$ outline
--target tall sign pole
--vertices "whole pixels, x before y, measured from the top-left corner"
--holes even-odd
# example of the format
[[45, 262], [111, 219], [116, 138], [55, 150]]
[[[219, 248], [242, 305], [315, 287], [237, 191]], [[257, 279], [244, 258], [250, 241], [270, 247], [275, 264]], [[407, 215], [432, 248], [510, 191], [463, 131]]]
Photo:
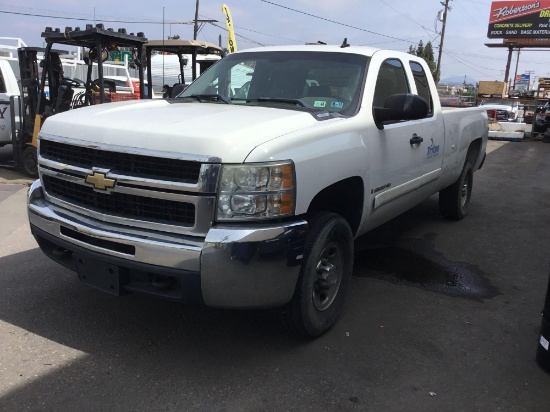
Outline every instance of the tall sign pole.
[[441, 2], [442, 5], [444, 5], [443, 21], [441, 35], [440, 43], [439, 47], [437, 64], [436, 71], [436, 83], [439, 83], [440, 78], [441, 62], [443, 47], [444, 37], [446, 24], [447, 14], [449, 10], [449, 2], [452, 0], [445, 0], [445, 3]]

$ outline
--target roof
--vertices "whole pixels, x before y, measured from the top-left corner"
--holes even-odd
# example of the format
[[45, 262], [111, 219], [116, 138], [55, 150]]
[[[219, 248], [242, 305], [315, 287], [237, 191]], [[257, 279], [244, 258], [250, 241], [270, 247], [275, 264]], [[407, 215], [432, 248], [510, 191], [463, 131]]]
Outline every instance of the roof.
[[161, 51], [163, 50], [171, 53], [192, 54], [195, 49], [198, 54], [221, 54], [222, 48], [212, 43], [203, 41], [193, 40], [177, 40], [171, 39], [169, 40], [149, 40], [145, 46], [146, 50], [151, 49]]
[[359, 54], [368, 56], [372, 56], [375, 52], [381, 49], [364, 46], [351, 46], [343, 48], [336, 45], [326, 45], [310, 44], [308, 45], [298, 45], [280, 46], [258, 47], [241, 50], [235, 53], [260, 52], [269, 52], [292, 51], [296, 51], [303, 52], [307, 51], [324, 52], [333, 52], [342, 53]]
[[119, 29], [116, 31], [112, 29], [105, 29], [103, 24], [97, 24], [94, 28], [91, 24], [87, 24], [85, 30], [81, 30], [78, 26], [73, 31], [72, 27], [67, 27], [62, 32], [59, 28], [53, 29], [48, 26], [41, 36], [49, 43], [55, 43], [81, 47], [95, 48], [97, 44], [97, 40], [101, 39], [103, 45], [110, 44], [114, 44], [120, 47], [134, 47], [141, 46], [147, 42], [147, 38], [144, 37], [143, 33], [133, 34], [127, 34], [125, 29]]

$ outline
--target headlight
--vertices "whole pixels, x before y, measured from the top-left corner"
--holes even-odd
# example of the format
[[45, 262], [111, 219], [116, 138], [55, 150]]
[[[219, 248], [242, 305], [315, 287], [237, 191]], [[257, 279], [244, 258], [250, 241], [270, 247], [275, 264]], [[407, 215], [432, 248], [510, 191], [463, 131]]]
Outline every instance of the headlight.
[[295, 191], [293, 163], [289, 162], [282, 162], [278, 163], [245, 165], [223, 165], [218, 195], [217, 220], [245, 220], [261, 218], [277, 218], [294, 214], [294, 202]]

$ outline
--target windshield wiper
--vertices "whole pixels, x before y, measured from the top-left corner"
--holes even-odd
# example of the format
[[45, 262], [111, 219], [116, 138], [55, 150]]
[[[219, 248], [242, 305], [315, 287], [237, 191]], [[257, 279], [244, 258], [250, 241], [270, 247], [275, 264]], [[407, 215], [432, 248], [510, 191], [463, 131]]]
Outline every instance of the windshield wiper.
[[302, 107], [306, 107], [306, 106], [303, 102], [298, 99], [284, 98], [261, 97], [254, 100], [261, 102], [270, 102], [283, 103], [294, 104], [298, 105]]
[[222, 101], [227, 104], [232, 104], [231, 100], [230, 100], [223, 96], [219, 94], [193, 94], [189, 96], [181, 96], [184, 97], [189, 97], [194, 98], [199, 101], [201, 101], [211, 99], [215, 99], [218, 101]]

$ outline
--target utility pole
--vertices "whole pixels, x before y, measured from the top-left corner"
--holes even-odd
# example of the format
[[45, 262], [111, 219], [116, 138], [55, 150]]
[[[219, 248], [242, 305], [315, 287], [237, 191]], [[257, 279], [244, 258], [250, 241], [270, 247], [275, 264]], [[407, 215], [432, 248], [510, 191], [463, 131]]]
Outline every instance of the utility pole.
[[445, 0], [445, 3], [441, 2], [441, 4], [444, 6], [444, 10], [442, 22], [443, 22], [442, 27], [440, 43], [439, 47], [437, 64], [436, 71], [436, 83], [439, 83], [440, 78], [441, 62], [443, 46], [444, 37], [446, 24], [447, 14], [449, 10], [450, 12], [449, 2], [452, 0]]
[[517, 73], [519, 61], [520, 53], [521, 48], [518, 48], [517, 53], [517, 58], [515, 72], [513, 83], [513, 88], [515, 91], [516, 87]]
[[197, 39], [198, 31], [198, 22], [199, 4], [199, 0], [196, 0], [196, 9], [195, 13], [194, 30], [194, 35], [193, 39], [195, 40]]

